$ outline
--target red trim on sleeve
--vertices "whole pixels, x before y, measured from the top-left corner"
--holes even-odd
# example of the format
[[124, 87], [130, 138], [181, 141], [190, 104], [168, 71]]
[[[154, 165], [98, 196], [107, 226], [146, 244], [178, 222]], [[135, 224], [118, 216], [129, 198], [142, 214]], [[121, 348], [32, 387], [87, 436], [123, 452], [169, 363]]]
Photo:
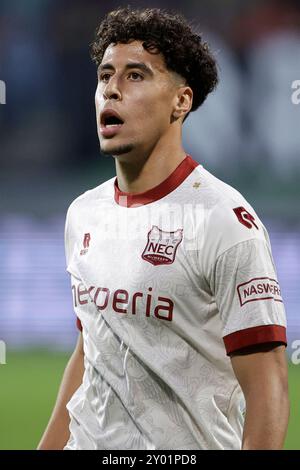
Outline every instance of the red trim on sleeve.
[[287, 345], [286, 330], [285, 326], [275, 325], [262, 325], [234, 332], [224, 337], [223, 338], [227, 354], [228, 355], [235, 351], [240, 349], [258, 344], [273, 342], [280, 342]]
[[145, 205], [160, 199], [164, 197], [178, 187], [192, 172], [199, 164], [198, 162], [194, 161], [189, 154], [185, 158], [177, 167], [162, 183], [151, 189], [142, 193], [138, 193], [134, 194], [121, 191], [119, 188], [117, 178], [115, 179], [114, 183], [115, 199], [116, 203], [124, 207], [128, 207], [129, 208], [136, 205]]
[[76, 325], [79, 331], [82, 331], [82, 325], [80, 320], [77, 316], [76, 323]]

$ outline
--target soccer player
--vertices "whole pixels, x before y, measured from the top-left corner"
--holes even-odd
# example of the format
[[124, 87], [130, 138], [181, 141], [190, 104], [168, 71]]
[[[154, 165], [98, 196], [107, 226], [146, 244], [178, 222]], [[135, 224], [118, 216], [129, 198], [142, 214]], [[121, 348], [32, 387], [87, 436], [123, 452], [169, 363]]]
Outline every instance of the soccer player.
[[217, 66], [208, 46], [181, 16], [156, 9], [132, 10], [128, 8], [110, 12], [102, 21], [92, 47], [92, 55], [98, 67], [98, 84], [95, 97], [97, 123], [101, 152], [114, 157], [117, 176], [82, 194], [71, 205], [67, 214], [65, 234], [67, 269], [71, 276], [73, 302], [80, 331], [76, 348], [67, 366], [51, 418], [38, 449], [282, 449], [289, 413], [286, 355], [286, 319], [267, 232], [255, 211], [238, 191], [219, 180], [198, 163], [199, 155], [188, 156], [182, 146], [182, 125], [188, 114], [198, 108], [217, 84]]

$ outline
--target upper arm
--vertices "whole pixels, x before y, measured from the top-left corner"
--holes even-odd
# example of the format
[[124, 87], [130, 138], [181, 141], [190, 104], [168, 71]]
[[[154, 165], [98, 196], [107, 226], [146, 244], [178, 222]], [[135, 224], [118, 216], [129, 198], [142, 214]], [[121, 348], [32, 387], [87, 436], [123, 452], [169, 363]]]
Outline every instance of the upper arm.
[[272, 387], [278, 390], [278, 386], [283, 392], [287, 392], [288, 384], [288, 371], [285, 350], [285, 346], [277, 343], [268, 343], [238, 351], [231, 356], [231, 361], [234, 372], [246, 398], [252, 393], [259, 397], [262, 394], [264, 389], [269, 389]]

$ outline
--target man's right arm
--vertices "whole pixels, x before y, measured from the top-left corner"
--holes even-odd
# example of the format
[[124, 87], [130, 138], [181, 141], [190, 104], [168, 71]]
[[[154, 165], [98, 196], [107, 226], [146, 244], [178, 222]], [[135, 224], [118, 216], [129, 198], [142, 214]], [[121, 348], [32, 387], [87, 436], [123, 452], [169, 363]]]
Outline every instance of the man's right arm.
[[66, 405], [82, 382], [84, 369], [84, 358], [82, 333], [80, 333], [78, 339], [76, 347], [66, 367], [52, 414], [46, 429], [38, 446], [38, 450], [63, 450], [70, 436], [69, 426], [70, 420], [69, 414]]

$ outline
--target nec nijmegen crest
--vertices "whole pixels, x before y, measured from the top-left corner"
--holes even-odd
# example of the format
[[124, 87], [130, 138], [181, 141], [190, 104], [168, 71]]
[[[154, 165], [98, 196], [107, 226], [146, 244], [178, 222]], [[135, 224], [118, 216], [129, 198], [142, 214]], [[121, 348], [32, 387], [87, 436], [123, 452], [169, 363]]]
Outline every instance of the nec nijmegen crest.
[[145, 248], [142, 254], [142, 258], [150, 263], [154, 265], [160, 265], [164, 264], [168, 265], [174, 262], [177, 249], [182, 240], [183, 236], [183, 229], [179, 229], [175, 231], [171, 232], [161, 230], [158, 226], [153, 226], [148, 234], [148, 240]]

